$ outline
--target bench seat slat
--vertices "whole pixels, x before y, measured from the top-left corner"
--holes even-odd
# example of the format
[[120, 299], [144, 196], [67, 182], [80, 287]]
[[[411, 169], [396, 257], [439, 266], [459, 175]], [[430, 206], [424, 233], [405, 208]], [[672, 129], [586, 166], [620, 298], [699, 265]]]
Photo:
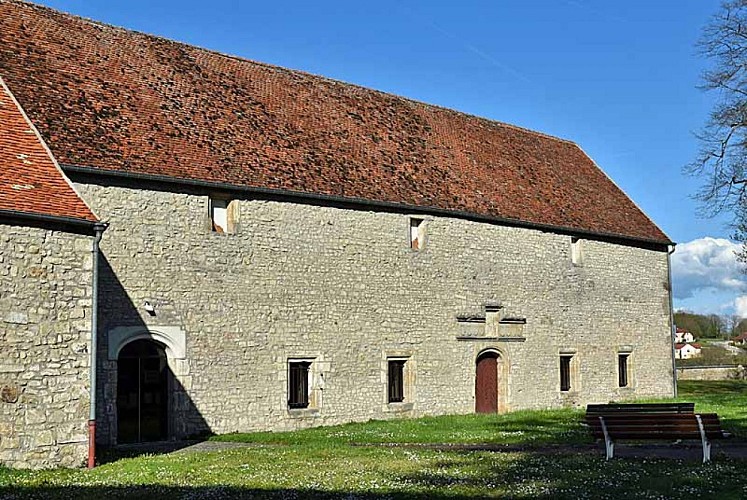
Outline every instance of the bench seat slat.
[[649, 440], [703, 440], [703, 462], [710, 460], [711, 440], [729, 437], [722, 429], [718, 415], [713, 413], [695, 415], [693, 403], [653, 403], [651, 404], [612, 404], [588, 405], [585, 420], [593, 437], [605, 440], [608, 460], [614, 456], [614, 442], [618, 440], [644, 441]]
[[[613, 439], [619, 436], [633, 434], [643, 436], [641, 439], [645, 439], [645, 436], [652, 436], [653, 439], [660, 434], [664, 433], [681, 436], [683, 439], [692, 437], [690, 436], [700, 437], [700, 432], [690, 431], [685, 432], [675, 429], [663, 429], [655, 432], [649, 431], [642, 431], [638, 429], [627, 429], [608, 433]], [[717, 439], [721, 437], [723, 433], [721, 432], [714, 431], [712, 432], [705, 432], [706, 436], [713, 439]], [[604, 433], [600, 431], [592, 433], [595, 437], [603, 437]]]
[[628, 413], [628, 412], [643, 413], [674, 413], [693, 414], [695, 403], [642, 403], [640, 404], [593, 404], [587, 405], [587, 415], [610, 414], [621, 412]]

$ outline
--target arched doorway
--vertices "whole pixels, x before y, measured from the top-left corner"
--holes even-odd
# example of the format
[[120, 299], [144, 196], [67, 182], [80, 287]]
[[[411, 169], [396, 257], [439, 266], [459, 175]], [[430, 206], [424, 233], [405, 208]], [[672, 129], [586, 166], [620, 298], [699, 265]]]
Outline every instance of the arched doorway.
[[131, 443], [163, 440], [167, 439], [168, 427], [167, 411], [168, 405], [168, 367], [166, 355], [162, 346], [152, 340], [136, 340], [129, 343], [121, 349], [118, 358], [117, 389], [117, 415], [118, 443]]
[[476, 362], [475, 401], [475, 409], [476, 413], [496, 413], [498, 409], [498, 353], [493, 351], [488, 351], [479, 355]]

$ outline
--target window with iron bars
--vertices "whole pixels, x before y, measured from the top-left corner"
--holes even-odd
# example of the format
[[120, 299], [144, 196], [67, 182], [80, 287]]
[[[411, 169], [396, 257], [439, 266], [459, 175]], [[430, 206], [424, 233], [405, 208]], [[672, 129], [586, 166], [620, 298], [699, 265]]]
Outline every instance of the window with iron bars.
[[388, 403], [403, 402], [405, 398], [404, 389], [404, 382], [405, 366], [406, 360], [388, 360]]
[[628, 379], [628, 363], [629, 353], [619, 353], [618, 356], [618, 387], [627, 387], [629, 382]]
[[571, 390], [571, 365], [572, 355], [560, 355], [560, 390], [566, 392]]
[[288, 393], [288, 408], [307, 408], [309, 405], [309, 369], [312, 362], [304, 361], [294, 361], [289, 362]]

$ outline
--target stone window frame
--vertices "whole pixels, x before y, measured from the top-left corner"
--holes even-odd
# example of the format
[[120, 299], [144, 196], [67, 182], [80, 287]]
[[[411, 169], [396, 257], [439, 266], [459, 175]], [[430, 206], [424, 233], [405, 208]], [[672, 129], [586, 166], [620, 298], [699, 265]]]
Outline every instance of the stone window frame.
[[[292, 409], [303, 409], [308, 408], [310, 404], [311, 388], [313, 382], [311, 372], [311, 367], [312, 361], [288, 360], [288, 367], [289, 372], [288, 379], [288, 407]], [[298, 398], [296, 393], [299, 393]]]
[[[222, 235], [220, 236], [238, 234], [239, 220], [239, 200], [223, 195], [217, 194], [208, 196], [208, 209], [207, 218], [209, 227], [212, 234]], [[226, 218], [226, 228], [221, 228], [220, 232], [217, 228], [215, 221], [214, 211], [216, 204], [225, 204]]]
[[404, 389], [405, 385], [405, 370], [408, 359], [406, 358], [388, 358], [387, 363], [388, 364], [387, 371], [387, 393], [388, 403], [401, 403], [405, 401]]
[[[285, 359], [282, 378], [285, 386], [284, 392], [285, 398], [284, 405], [289, 415], [297, 417], [312, 416], [319, 414], [323, 406], [323, 393], [325, 385], [324, 373], [323, 368], [324, 364], [321, 355], [304, 355], [302, 356], [289, 356]], [[298, 363], [301, 362], [309, 363], [308, 374], [308, 406], [300, 408], [294, 408], [289, 405], [290, 393], [290, 369], [291, 363]]]
[[[407, 215], [407, 239], [410, 251], [415, 253], [424, 251], [427, 246], [428, 240], [427, 236], [428, 232], [427, 229], [430, 219], [422, 215]], [[413, 230], [417, 228], [417, 238], [413, 238]], [[418, 224], [414, 224], [417, 220]]]
[[[560, 348], [557, 359], [558, 365], [557, 390], [560, 394], [576, 394], [580, 392], [581, 388], [580, 365], [581, 360], [577, 349], [573, 348]], [[561, 386], [561, 382], [562, 376], [561, 372], [562, 368], [562, 358], [568, 358], [570, 359], [568, 367], [569, 371], [569, 386], [567, 390], [564, 390]]]
[[[385, 412], [406, 412], [411, 411], [415, 408], [416, 388], [416, 370], [417, 366], [416, 359], [412, 351], [393, 350], [395, 351], [384, 351], [381, 361], [381, 379], [383, 408]], [[390, 402], [388, 389], [389, 383], [389, 361], [405, 361], [403, 369], [403, 401], [398, 401]]]
[[[635, 390], [635, 360], [632, 346], [621, 346], [616, 350], [615, 361], [615, 368], [616, 382], [615, 387], [621, 391], [631, 391]], [[626, 356], [626, 364], [627, 372], [626, 370], [627, 385], [623, 386], [620, 385], [621, 378], [620, 377], [620, 359], [622, 356]]]
[[584, 263], [584, 240], [579, 237], [573, 236], [570, 239], [570, 252], [571, 264], [575, 267], [583, 267]]

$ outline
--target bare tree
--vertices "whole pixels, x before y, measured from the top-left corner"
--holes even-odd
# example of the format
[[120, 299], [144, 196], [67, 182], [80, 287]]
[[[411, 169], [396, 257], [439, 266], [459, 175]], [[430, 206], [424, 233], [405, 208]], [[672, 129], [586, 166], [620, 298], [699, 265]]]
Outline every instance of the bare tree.
[[737, 235], [743, 242], [747, 241], [747, 0], [728, 0], [722, 4], [721, 10], [711, 20], [704, 30], [698, 47], [702, 55], [710, 60], [712, 68], [704, 74], [702, 88], [717, 94], [718, 100], [706, 124], [698, 136], [700, 147], [697, 157], [686, 169], [690, 173], [704, 177], [705, 181], [698, 195], [707, 214], [713, 215], [719, 212], [730, 212], [734, 215], [737, 228]]
[[733, 336], [738, 335], [742, 331], [738, 331], [740, 324], [744, 321], [739, 315], [733, 314], [731, 315], [726, 315], [722, 316], [722, 322], [725, 327], [725, 331], [723, 333], [727, 336]]

